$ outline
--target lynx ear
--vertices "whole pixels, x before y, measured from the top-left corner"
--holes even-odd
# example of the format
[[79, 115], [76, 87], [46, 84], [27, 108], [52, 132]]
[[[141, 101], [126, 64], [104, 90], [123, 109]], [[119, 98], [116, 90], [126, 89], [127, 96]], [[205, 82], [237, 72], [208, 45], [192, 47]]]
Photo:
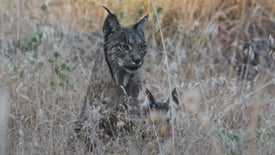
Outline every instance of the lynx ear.
[[148, 15], [146, 15], [146, 16], [133, 26], [133, 28], [137, 30], [141, 30], [143, 33], [144, 31], [148, 21]]
[[120, 25], [118, 20], [116, 16], [112, 13], [107, 8], [103, 6], [103, 7], [108, 13], [108, 15], [105, 20], [103, 28], [104, 38], [104, 39], [106, 42], [109, 35], [110, 34], [119, 29], [120, 29]]
[[151, 106], [151, 104], [155, 104], [155, 101], [153, 96], [149, 90], [147, 88], [146, 90], [146, 94], [149, 100], [150, 104]]
[[178, 105], [179, 104], [177, 90], [176, 92], [176, 88], [174, 88], [172, 92], [172, 98], [174, 102]]

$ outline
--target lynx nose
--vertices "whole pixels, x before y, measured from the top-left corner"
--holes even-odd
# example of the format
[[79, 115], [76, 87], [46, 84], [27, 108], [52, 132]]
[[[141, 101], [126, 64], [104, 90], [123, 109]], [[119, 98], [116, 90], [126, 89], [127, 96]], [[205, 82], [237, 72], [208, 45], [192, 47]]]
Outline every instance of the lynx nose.
[[132, 61], [134, 61], [136, 65], [141, 65], [142, 63], [142, 59], [141, 58], [137, 58]]

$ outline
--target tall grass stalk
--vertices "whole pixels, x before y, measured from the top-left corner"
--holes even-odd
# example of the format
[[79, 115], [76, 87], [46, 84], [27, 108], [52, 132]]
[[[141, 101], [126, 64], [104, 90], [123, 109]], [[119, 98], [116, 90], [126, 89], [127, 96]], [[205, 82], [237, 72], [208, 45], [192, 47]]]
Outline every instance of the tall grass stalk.
[[168, 56], [165, 43], [160, 21], [154, 1], [155, 0], [151, 0], [151, 1], [157, 21], [157, 23], [159, 30], [161, 38], [161, 42], [163, 47], [164, 55], [164, 59], [166, 67], [166, 73], [168, 80], [168, 86], [169, 90], [168, 92], [170, 100], [169, 101], [170, 106], [171, 110], [171, 114], [172, 136], [172, 147], [173, 155], [175, 155], [175, 133], [174, 116], [174, 108], [172, 100], [172, 94], [171, 96], [172, 89], [171, 82], [170, 71], [169, 67]]

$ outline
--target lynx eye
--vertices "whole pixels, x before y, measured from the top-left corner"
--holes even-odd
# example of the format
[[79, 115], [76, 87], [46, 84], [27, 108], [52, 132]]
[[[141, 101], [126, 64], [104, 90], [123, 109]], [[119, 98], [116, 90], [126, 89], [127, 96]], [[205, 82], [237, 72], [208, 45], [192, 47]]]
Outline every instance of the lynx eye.
[[125, 44], [121, 44], [120, 47], [120, 48], [122, 51], [126, 51], [129, 50], [129, 46]]
[[142, 44], [144, 45], [139, 45], [139, 50], [142, 51], [146, 50], [146, 45]]

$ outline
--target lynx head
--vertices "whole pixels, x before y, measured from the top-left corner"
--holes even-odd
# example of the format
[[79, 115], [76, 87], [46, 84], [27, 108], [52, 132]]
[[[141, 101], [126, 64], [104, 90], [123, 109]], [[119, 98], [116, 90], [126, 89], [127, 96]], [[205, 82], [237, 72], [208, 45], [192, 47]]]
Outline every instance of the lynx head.
[[[154, 109], [159, 111], [163, 111], [167, 112], [169, 109], [169, 98], [164, 102], [156, 102], [153, 95], [152, 94], [147, 88], [146, 90], [146, 94], [149, 102], [148, 103], [148, 107], [149, 105], [150, 109]], [[177, 90], [176, 92], [176, 88], [174, 88], [172, 92], [172, 101], [177, 105], [179, 104]]]
[[104, 6], [108, 13], [107, 19], [106, 17], [103, 28], [104, 38], [104, 48], [105, 58], [110, 70], [113, 79], [117, 85], [121, 85], [126, 86], [131, 75], [136, 71], [143, 65], [144, 57], [147, 51], [147, 48], [145, 36], [145, 27], [147, 23], [148, 19], [148, 15], [135, 24], [131, 27], [127, 28], [121, 27], [117, 17], [106, 8]]

